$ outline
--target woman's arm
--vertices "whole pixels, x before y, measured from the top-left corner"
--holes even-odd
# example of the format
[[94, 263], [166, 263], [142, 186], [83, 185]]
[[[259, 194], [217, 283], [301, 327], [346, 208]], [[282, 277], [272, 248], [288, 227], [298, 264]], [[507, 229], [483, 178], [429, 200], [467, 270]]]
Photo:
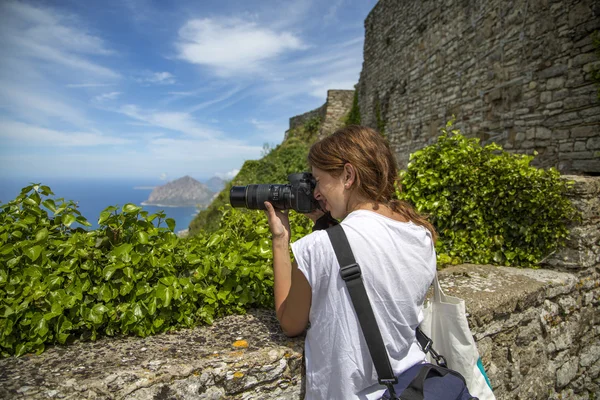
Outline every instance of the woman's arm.
[[274, 290], [276, 315], [285, 334], [290, 337], [298, 335], [302, 333], [308, 324], [311, 301], [312, 297], [311, 288], [303, 273], [299, 270], [296, 262], [291, 263], [289, 251], [289, 242], [281, 240], [273, 239], [273, 246], [274, 274]]
[[275, 211], [270, 203], [265, 202], [266, 210], [273, 239], [274, 285], [275, 308], [277, 317], [284, 332], [288, 336], [296, 336], [302, 333], [307, 326], [312, 296], [310, 286], [304, 275], [298, 268], [296, 263], [291, 264], [289, 249], [290, 231], [288, 214], [287, 210], [283, 212]]

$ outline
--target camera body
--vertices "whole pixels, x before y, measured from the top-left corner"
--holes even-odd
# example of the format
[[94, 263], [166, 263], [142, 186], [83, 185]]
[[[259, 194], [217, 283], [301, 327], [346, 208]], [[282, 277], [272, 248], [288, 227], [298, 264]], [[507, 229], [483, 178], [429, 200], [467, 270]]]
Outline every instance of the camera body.
[[305, 172], [288, 175], [289, 184], [253, 184], [245, 186], [233, 186], [230, 191], [230, 204], [234, 207], [242, 207], [250, 209], [258, 209], [265, 210], [264, 202], [267, 201], [272, 204], [274, 208], [284, 210], [289, 208], [301, 213], [310, 213], [319, 207], [318, 203], [315, 199], [313, 194], [316, 182], [311, 173]]

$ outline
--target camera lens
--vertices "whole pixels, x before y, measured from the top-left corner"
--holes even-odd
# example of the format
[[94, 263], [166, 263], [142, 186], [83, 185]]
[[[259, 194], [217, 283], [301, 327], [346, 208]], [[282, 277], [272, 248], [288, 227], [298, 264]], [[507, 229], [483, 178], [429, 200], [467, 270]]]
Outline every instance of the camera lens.
[[271, 187], [273, 186], [277, 186], [279, 185], [259, 184], [248, 185], [248, 187], [246, 194], [246, 202], [247, 208], [252, 209], [258, 209], [265, 210], [264, 201], [271, 201], [270, 197]]
[[246, 207], [246, 194], [247, 186], [233, 186], [230, 191], [230, 203], [232, 207]]
[[247, 186], [234, 186], [230, 191], [230, 204], [234, 207], [244, 207], [250, 209], [256, 209], [265, 210], [264, 202], [268, 201], [277, 209], [287, 209], [291, 208], [291, 193], [289, 185], [281, 184], [252, 184]]

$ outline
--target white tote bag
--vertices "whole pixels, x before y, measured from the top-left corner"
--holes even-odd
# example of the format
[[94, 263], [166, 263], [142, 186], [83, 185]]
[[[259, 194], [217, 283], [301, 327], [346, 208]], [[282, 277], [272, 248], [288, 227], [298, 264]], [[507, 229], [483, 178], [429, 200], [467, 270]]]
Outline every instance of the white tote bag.
[[[458, 372], [465, 378], [470, 394], [477, 397], [481, 400], [494, 400], [495, 398], [482, 365], [476, 345], [468, 325], [464, 300], [456, 297], [445, 295], [441, 288], [436, 274], [433, 284], [434, 294], [433, 298], [424, 308], [424, 319], [420, 326], [422, 331], [433, 341], [433, 349], [445, 358], [449, 368]], [[428, 361], [435, 364], [429, 352]]]

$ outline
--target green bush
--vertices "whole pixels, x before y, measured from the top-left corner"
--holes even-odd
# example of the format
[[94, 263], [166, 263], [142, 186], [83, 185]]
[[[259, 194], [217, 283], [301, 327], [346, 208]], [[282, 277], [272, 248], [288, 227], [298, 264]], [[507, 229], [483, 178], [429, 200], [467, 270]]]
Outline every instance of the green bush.
[[308, 133], [310, 135], [316, 135], [318, 132], [321, 125], [321, 118], [317, 116], [318, 117], [313, 117], [309, 119], [303, 124], [304, 132]]
[[453, 130], [451, 121], [435, 143], [411, 155], [407, 170], [401, 173], [403, 191], [399, 197], [414, 204], [419, 211], [429, 215], [440, 236], [436, 247], [438, 254], [438, 264], [466, 262], [482, 264], [500, 264], [518, 266], [534, 266], [560, 246], [568, 235], [567, 224], [578, 215], [565, 195], [569, 185], [555, 169], [544, 170], [531, 166], [532, 156], [512, 154], [503, 151], [500, 146], [493, 144], [482, 147], [476, 139], [467, 139], [457, 130]]
[[[25, 188], [15, 200], [0, 206], [0, 355], [7, 356], [43, 351], [46, 344], [66, 343], [75, 339], [95, 339], [100, 335], [133, 334], [144, 336], [177, 328], [212, 322], [213, 318], [233, 313], [243, 313], [248, 307], [272, 307], [272, 255], [266, 218], [263, 212], [222, 209], [220, 227], [210, 235], [199, 235], [190, 239], [178, 239], [173, 232], [174, 220], [165, 218], [165, 213], [149, 214], [134, 204], [127, 204], [120, 209], [110, 206], [99, 215], [99, 229], [89, 231], [71, 226], [75, 223], [90, 225], [80, 214], [74, 203], [44, 197], [54, 195], [47, 186], [33, 185]], [[307, 233], [309, 221], [304, 217], [293, 213], [294, 239]]]

